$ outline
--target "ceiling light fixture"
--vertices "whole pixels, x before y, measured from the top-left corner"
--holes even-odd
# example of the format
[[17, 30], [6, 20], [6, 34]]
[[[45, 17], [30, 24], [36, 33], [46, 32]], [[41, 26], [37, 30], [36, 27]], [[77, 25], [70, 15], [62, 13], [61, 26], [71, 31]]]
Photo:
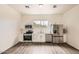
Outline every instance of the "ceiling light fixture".
[[58, 5], [53, 5], [53, 8], [56, 8], [57, 6]]
[[40, 7], [44, 6], [42, 5], [44, 4], [39, 4]]
[[29, 6], [24, 6], [27, 8], [29, 8]]

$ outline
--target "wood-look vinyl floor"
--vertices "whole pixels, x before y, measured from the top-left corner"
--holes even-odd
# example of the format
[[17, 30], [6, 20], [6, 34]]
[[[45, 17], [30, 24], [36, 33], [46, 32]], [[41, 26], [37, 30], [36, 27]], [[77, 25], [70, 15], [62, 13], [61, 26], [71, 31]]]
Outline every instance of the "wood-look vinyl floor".
[[79, 54], [79, 50], [76, 49], [66, 44], [59, 44], [45, 43], [27, 43], [21, 42], [19, 43], [7, 50], [2, 53], [3, 54]]

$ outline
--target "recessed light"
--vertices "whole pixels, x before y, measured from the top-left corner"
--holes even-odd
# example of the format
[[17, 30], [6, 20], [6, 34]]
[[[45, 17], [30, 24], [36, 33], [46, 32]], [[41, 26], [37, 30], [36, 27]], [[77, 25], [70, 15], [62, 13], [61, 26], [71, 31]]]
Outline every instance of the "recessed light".
[[42, 5], [44, 4], [39, 4], [40, 7], [44, 6]]
[[53, 8], [56, 8], [57, 6], [58, 5], [53, 5]]
[[24, 6], [27, 8], [29, 8], [29, 6]]

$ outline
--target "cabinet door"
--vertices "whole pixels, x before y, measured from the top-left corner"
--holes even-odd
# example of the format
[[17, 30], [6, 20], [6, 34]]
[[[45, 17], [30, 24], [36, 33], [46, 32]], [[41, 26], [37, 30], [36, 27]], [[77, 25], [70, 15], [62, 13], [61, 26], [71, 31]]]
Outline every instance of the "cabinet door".
[[41, 42], [45, 42], [45, 34], [40, 34], [39, 42], [40, 41]]
[[59, 42], [61, 43], [65, 42], [63, 40], [63, 37], [59, 37]]
[[45, 34], [33, 34], [33, 38], [32, 41], [35, 42], [45, 42]]
[[63, 37], [53, 37], [53, 43], [64, 43]]
[[46, 42], [52, 42], [52, 38], [53, 39], [51, 34], [46, 34], [45, 36]]
[[53, 37], [53, 43], [59, 43], [59, 37]]
[[32, 41], [35, 42], [39, 42], [39, 38], [40, 38], [39, 34], [36, 34], [36, 33], [32, 35]]

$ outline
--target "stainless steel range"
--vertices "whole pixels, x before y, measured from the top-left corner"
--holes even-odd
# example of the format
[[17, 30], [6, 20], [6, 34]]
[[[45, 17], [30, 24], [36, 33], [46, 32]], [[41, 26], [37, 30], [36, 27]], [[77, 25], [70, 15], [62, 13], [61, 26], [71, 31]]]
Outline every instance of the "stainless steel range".
[[28, 30], [27, 32], [23, 34], [24, 42], [25, 40], [32, 41], [32, 35], [33, 31], [32, 30]]

